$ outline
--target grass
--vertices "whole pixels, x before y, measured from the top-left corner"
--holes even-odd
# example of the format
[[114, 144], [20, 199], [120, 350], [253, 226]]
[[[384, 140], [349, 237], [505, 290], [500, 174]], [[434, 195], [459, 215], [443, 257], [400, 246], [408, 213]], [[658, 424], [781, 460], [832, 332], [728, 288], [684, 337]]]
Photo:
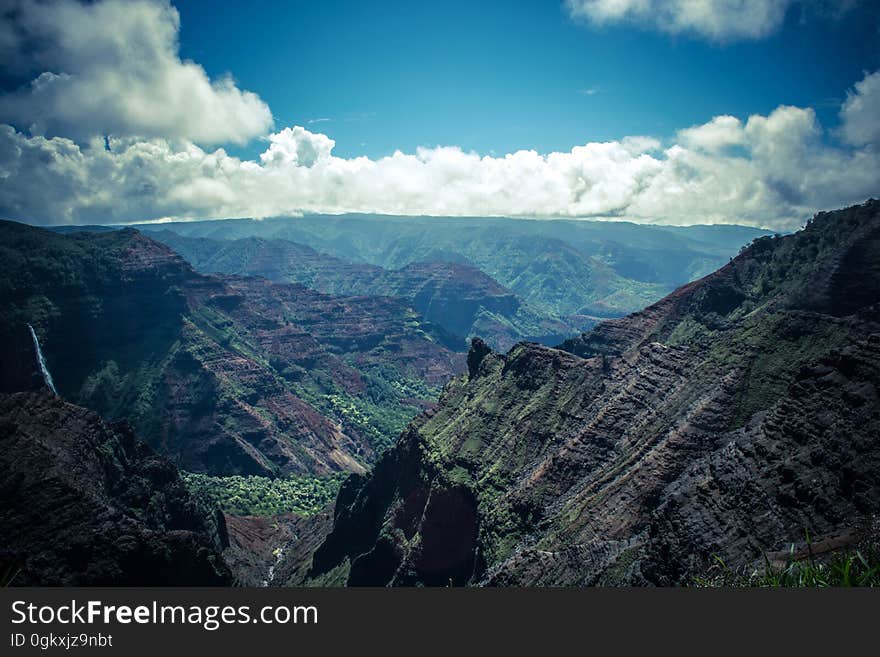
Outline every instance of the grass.
[[820, 588], [835, 587], [880, 587], [880, 543], [874, 541], [864, 543], [855, 548], [838, 551], [824, 558], [814, 556], [811, 549], [808, 557], [804, 559], [795, 559], [793, 544], [785, 564], [774, 564], [765, 556], [761, 567], [730, 568], [718, 555], [714, 556], [715, 562], [706, 574], [695, 578], [693, 583], [699, 587]]
[[11, 561], [6, 563], [0, 562], [0, 588], [5, 588], [13, 585], [14, 581], [21, 569], [21, 565], [15, 561]]

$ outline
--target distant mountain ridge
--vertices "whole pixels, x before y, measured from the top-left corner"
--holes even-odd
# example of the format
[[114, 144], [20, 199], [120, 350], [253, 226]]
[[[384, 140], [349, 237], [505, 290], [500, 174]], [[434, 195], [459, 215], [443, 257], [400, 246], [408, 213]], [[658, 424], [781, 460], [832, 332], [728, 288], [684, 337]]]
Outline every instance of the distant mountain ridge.
[[321, 292], [339, 295], [389, 296], [404, 299], [427, 319], [464, 338], [478, 334], [498, 348], [508, 348], [520, 340], [537, 340], [556, 344], [576, 334], [591, 322], [580, 321], [576, 326], [554, 318], [544, 318], [515, 295], [478, 269], [470, 265], [444, 262], [413, 262], [397, 270], [388, 270], [375, 265], [356, 263], [319, 253], [310, 247], [286, 240], [254, 237], [226, 240], [184, 237], [168, 230], [149, 233], [179, 253], [200, 272], [260, 276], [278, 282], [293, 282]]
[[515, 585], [688, 584], [717, 557], [734, 568], [811, 539], [815, 545], [852, 543], [880, 508], [880, 210], [878, 200], [818, 216], [803, 230], [786, 238], [763, 237], [718, 271], [685, 286], [640, 312], [602, 324], [558, 349], [523, 343], [502, 356], [475, 340], [468, 358], [469, 374], [447, 384], [438, 407], [419, 416], [367, 476], [351, 476], [338, 495], [332, 528], [319, 548], [279, 567], [291, 583], [370, 585]]
[[607, 221], [506, 219], [487, 217], [400, 217], [376, 215], [311, 216], [254, 220], [238, 219], [144, 225], [145, 231], [170, 230], [182, 236], [229, 240], [252, 237], [289, 240], [342, 259], [397, 270], [416, 262], [444, 262], [473, 265], [515, 294], [539, 314], [576, 325], [581, 316], [615, 317], [641, 309], [681, 285], [722, 266], [752, 239], [770, 234], [766, 231], [740, 226], [706, 226], [684, 227], [656, 226]]

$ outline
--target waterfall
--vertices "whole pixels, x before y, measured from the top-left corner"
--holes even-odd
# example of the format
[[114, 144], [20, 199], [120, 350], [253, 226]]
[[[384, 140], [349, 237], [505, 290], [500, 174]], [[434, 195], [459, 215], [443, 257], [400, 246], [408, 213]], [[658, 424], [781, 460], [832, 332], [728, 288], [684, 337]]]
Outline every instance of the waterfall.
[[57, 397], [58, 394], [54, 382], [46, 364], [44, 356], [42, 352], [39, 340], [32, 326], [28, 324], [29, 329], [32, 337], [38, 361], [44, 382]]

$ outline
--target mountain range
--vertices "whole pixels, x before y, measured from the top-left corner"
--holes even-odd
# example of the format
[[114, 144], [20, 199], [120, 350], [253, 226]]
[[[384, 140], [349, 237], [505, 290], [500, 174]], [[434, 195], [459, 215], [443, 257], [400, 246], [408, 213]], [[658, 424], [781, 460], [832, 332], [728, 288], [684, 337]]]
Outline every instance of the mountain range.
[[[0, 521], [15, 529], [0, 550], [0, 559], [23, 583], [158, 583], [280, 585], [687, 585], [719, 559], [737, 569], [785, 553], [819, 553], [855, 544], [874, 530], [880, 503], [880, 201], [819, 215], [795, 235], [777, 236], [734, 227], [661, 228], [599, 223], [351, 217], [198, 222], [117, 230], [48, 230], [0, 222], [0, 415], [4, 456], [0, 461]], [[344, 480], [333, 504], [315, 514], [240, 515], [178, 474], [179, 469], [244, 486], [257, 475], [262, 489], [291, 475]], [[589, 330], [553, 344], [516, 339], [563, 336], [584, 317]], [[503, 329], [479, 337], [487, 314]], [[79, 541], [68, 535], [71, 526], [84, 526]], [[534, 320], [550, 331], [531, 334]], [[547, 293], [569, 280], [573, 289]]]
[[552, 346], [593, 326], [597, 321], [638, 310], [679, 286], [721, 266], [751, 239], [767, 235], [767, 231], [738, 226], [657, 227], [619, 222], [573, 221], [543, 221], [499, 218], [397, 217], [365, 215], [316, 216], [139, 225], [139, 229], [177, 250], [200, 271], [258, 275], [280, 282], [296, 282], [327, 293], [385, 295], [403, 298], [428, 319], [463, 337], [480, 336], [496, 348], [506, 350], [518, 341], [531, 340]]

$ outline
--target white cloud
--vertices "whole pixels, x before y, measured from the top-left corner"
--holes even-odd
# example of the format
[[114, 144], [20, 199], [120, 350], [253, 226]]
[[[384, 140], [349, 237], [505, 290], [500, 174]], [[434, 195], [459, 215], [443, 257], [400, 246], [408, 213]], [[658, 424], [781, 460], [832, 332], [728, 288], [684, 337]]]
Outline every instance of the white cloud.
[[880, 70], [871, 74], [867, 75], [855, 85], [855, 90], [848, 93], [847, 98], [841, 109], [842, 126], [841, 131], [842, 136], [850, 143], [856, 145], [874, 144], [880, 146]]
[[325, 161], [329, 159], [332, 150], [335, 146], [335, 141], [320, 133], [313, 133], [300, 126], [290, 127], [269, 136], [270, 145], [268, 149], [260, 155], [260, 160], [264, 164], [276, 167], [291, 166], [301, 166], [310, 167], [319, 161]]
[[646, 223], [746, 223], [784, 230], [794, 228], [818, 209], [829, 209], [860, 201], [880, 192], [880, 154], [874, 145], [861, 145], [869, 132], [855, 96], [873, 97], [873, 74], [858, 85], [843, 109], [843, 133], [860, 135], [857, 146], [829, 143], [812, 109], [782, 106], [766, 116], [754, 115], [743, 120], [727, 115], [680, 131], [669, 144], [650, 137], [628, 137], [620, 140], [576, 146], [569, 151], [543, 154], [527, 149], [502, 156], [483, 156], [454, 147], [418, 148], [415, 153], [397, 152], [381, 159], [336, 157], [333, 139], [298, 126], [271, 134], [266, 151], [255, 162], [230, 156], [222, 149], [207, 151], [189, 142], [112, 137], [109, 151], [101, 138], [80, 145], [69, 139], [28, 136], [8, 126], [0, 128], [0, 216], [40, 223], [103, 223], [140, 221], [168, 217], [259, 217], [315, 212], [368, 212], [394, 214], [561, 217], [618, 217]]
[[671, 218], [680, 217], [687, 223], [699, 216], [707, 223], [744, 223], [751, 223], [777, 229], [792, 229], [818, 209], [831, 209], [861, 201], [880, 192], [880, 154], [869, 148], [852, 150], [828, 145], [822, 142], [822, 130], [812, 109], [782, 106], [767, 116], [753, 115], [744, 123], [730, 117], [718, 117], [709, 123], [679, 132], [679, 143], [666, 149], [666, 161], [662, 172], [645, 192], [635, 199], [629, 209], [634, 216]]
[[712, 152], [717, 152], [729, 146], [742, 145], [744, 138], [742, 123], [738, 118], [727, 115], [723, 115], [714, 118], [708, 123], [679, 131], [678, 138], [683, 145], [690, 148]]
[[0, 119], [36, 134], [61, 135], [84, 141], [95, 135], [158, 137], [190, 140], [207, 144], [230, 142], [242, 143], [271, 129], [272, 115], [267, 105], [255, 94], [240, 90], [229, 76], [211, 81], [203, 68], [194, 62], [180, 60], [178, 44], [179, 14], [166, 0], [107, 0], [86, 4], [71, 0], [10, 0], [10, 13], [5, 17], [0, 35], [0, 58], [16, 71], [32, 71], [36, 74], [31, 83], [12, 93], [0, 96]]
[[[844, 206], [880, 192], [880, 72], [864, 76], [841, 107], [840, 143], [830, 140], [811, 109], [782, 106], [766, 116], [718, 116], [703, 124], [685, 128], [667, 142], [648, 136], [632, 136], [545, 154], [530, 150], [484, 156], [452, 146], [439, 146], [378, 158], [334, 156], [335, 140], [297, 125], [269, 134], [267, 148], [256, 160], [243, 160], [204, 145], [244, 140], [268, 130], [272, 114], [257, 96], [239, 90], [229, 78], [211, 82], [200, 65], [179, 60], [177, 41], [179, 17], [166, 0], [102, 0], [87, 5], [68, 0], [40, 2], [12, 0], [16, 19], [0, 22], [0, 57], [14, 72], [35, 71], [31, 84], [16, 94], [0, 97], [0, 120], [16, 125], [0, 125], [0, 217], [47, 224], [132, 222], [165, 218], [258, 217], [316, 212], [366, 212], [386, 214], [557, 217], [614, 217], [649, 223], [747, 223], [782, 229], [793, 228], [817, 210]], [[605, 19], [637, 17], [659, 7], [664, 25], [724, 25], [723, 17], [739, 9], [742, 29], [757, 35], [754, 18], [772, 16], [754, 0], [658, 2], [654, 0], [572, 0], [571, 4]]]
[[793, 0], [566, 0], [567, 7], [572, 17], [585, 19], [597, 25], [625, 22], [636, 23], [671, 33], [690, 33], [716, 40], [754, 39], [766, 36], [776, 30], [781, 24], [789, 7], [793, 4]]

